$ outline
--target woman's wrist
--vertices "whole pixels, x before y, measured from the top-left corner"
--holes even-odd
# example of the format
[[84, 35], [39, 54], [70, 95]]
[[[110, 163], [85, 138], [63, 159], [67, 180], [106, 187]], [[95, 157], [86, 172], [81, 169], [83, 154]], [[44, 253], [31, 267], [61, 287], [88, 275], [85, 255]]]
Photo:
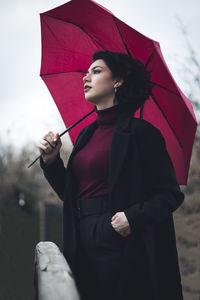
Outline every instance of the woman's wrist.
[[42, 158], [43, 162], [46, 166], [48, 166], [53, 163], [53, 162], [56, 158], [56, 155], [54, 158], [47, 160], [46, 160]]
[[46, 161], [42, 158], [42, 155], [40, 158], [40, 166], [44, 169], [46, 169], [54, 165], [54, 163], [58, 160], [56, 159], [60, 158], [60, 152], [58, 152], [58, 153], [53, 159]]

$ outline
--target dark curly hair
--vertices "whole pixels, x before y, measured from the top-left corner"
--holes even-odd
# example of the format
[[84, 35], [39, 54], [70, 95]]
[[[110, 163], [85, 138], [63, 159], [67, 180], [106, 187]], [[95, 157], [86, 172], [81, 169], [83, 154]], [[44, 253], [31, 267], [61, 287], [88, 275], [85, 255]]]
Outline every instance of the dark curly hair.
[[142, 113], [144, 104], [146, 100], [148, 100], [152, 92], [152, 88], [153, 86], [150, 80], [150, 75], [152, 71], [147, 71], [142, 61], [138, 59], [121, 52], [112, 52], [107, 50], [105, 51], [96, 51], [93, 53], [92, 60], [93, 62], [98, 59], [103, 59], [111, 71], [113, 78], [123, 78], [123, 83], [117, 90], [114, 101], [114, 104], [119, 103], [121, 110], [130, 111], [134, 114], [140, 106], [141, 110], [140, 111], [140, 119]]

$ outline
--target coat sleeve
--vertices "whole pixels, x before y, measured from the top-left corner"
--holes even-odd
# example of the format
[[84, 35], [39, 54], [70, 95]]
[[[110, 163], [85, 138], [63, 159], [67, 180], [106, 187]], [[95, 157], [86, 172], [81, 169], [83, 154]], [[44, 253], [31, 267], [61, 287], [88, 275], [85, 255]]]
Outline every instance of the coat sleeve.
[[42, 168], [43, 172], [44, 175], [48, 182], [59, 197], [62, 201], [64, 201], [64, 197], [65, 181], [65, 172], [66, 170], [63, 161], [60, 156], [60, 151], [52, 163], [48, 165], [44, 163], [44, 162], [41, 156], [40, 159], [40, 167]]
[[148, 186], [148, 199], [141, 204], [139, 202], [124, 210], [124, 212], [129, 222], [132, 231], [138, 228], [143, 228], [151, 223], [158, 223], [164, 221], [174, 211], [181, 205], [184, 200], [184, 195], [179, 186], [171, 159], [166, 148], [165, 140], [160, 131], [151, 124], [144, 124], [143, 126], [139, 126], [135, 132], [142, 161], [143, 173]]
[[[64, 165], [63, 161], [60, 156], [60, 151], [52, 163], [48, 165], [44, 163], [44, 162], [41, 156], [40, 159], [40, 167], [42, 168], [43, 172], [44, 175], [50, 185], [56, 193], [61, 200], [64, 201], [65, 183], [66, 182], [65, 179], [66, 169]], [[76, 145], [80, 137], [83, 133], [84, 131], [84, 127], [79, 133], [78, 137], [76, 139], [74, 146]]]

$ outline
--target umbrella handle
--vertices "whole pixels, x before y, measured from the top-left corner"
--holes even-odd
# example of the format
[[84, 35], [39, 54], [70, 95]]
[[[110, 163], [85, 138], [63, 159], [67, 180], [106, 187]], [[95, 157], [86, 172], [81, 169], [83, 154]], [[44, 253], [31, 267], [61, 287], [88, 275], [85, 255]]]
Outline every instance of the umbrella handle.
[[[62, 136], [72, 128], [75, 126], [84, 119], [96, 110], [94, 108], [93, 110], [79, 120], [73, 124], [68, 128], [60, 134], [59, 133], [60, 138]], [[41, 154], [30, 164], [29, 164], [27, 168], [29, 168], [40, 158], [42, 154]]]

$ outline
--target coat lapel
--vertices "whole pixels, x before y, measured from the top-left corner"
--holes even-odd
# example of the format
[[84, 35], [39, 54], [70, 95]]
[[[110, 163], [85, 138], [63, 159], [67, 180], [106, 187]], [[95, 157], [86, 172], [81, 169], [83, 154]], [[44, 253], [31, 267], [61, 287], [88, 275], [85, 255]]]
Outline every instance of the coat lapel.
[[[114, 128], [113, 134], [112, 136], [110, 152], [109, 157], [109, 175], [108, 180], [110, 193], [111, 193], [116, 183], [125, 158], [127, 153], [131, 136], [130, 123], [132, 117], [130, 113], [121, 111], [118, 119]], [[74, 156], [89, 140], [98, 125], [96, 120], [90, 124], [75, 145], [70, 156], [67, 167], [67, 171], [69, 176], [71, 176], [71, 163]]]
[[80, 138], [77, 143], [75, 143], [74, 147], [68, 161], [67, 168], [68, 169], [72, 168], [71, 167], [71, 165], [72, 159], [77, 152], [88, 142], [93, 133], [97, 127], [98, 125], [96, 120], [90, 124]]

